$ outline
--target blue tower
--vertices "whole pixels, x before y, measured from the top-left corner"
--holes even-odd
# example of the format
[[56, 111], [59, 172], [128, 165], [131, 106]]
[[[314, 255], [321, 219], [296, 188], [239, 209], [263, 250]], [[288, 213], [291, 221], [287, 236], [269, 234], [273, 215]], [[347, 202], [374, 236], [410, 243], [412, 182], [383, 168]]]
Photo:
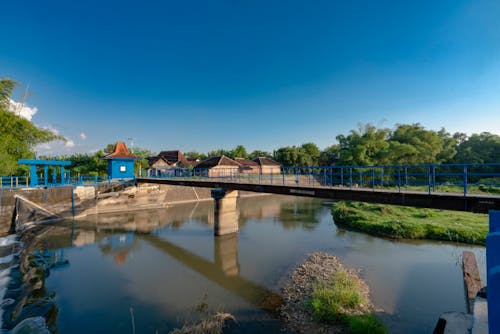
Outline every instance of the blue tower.
[[130, 153], [127, 148], [124, 142], [117, 142], [114, 151], [103, 158], [103, 159], [108, 161], [108, 179], [127, 179], [134, 178], [134, 161], [141, 159], [136, 156]]

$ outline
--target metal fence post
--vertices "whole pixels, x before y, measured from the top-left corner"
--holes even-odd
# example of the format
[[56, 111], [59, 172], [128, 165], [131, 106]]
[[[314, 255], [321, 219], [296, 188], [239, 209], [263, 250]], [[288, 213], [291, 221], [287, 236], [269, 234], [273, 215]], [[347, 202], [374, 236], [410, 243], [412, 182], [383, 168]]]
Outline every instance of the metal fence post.
[[398, 192], [401, 192], [401, 166], [398, 166]]
[[468, 187], [467, 180], [467, 167], [465, 164], [463, 171], [463, 188], [464, 196], [468, 195], [467, 194]]
[[333, 187], [333, 167], [330, 167], [330, 186]]
[[431, 167], [429, 164], [427, 172], [428, 190], [428, 194], [431, 194]]
[[380, 186], [382, 190], [383, 188], [383, 167], [381, 167], [380, 172]]
[[375, 180], [374, 176], [375, 177], [374, 167], [372, 167], [372, 191], [374, 191]]
[[436, 186], [436, 171], [434, 163], [432, 166], [432, 184], [433, 192], [437, 191], [436, 190], [435, 188]]
[[405, 190], [408, 191], [408, 169], [406, 165], [404, 169], [405, 173]]
[[349, 175], [350, 181], [350, 190], [352, 190], [352, 182], [353, 184], [352, 179], [352, 167], [350, 167]]

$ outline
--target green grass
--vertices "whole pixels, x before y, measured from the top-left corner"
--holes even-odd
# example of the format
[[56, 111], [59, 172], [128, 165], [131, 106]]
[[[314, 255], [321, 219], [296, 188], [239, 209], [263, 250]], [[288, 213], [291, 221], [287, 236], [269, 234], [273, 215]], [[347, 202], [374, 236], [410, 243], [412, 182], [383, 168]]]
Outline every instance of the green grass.
[[368, 312], [366, 307], [369, 303], [366, 296], [360, 293], [360, 282], [358, 278], [341, 268], [340, 267], [329, 281], [322, 281], [314, 284], [312, 298], [307, 302], [307, 306], [316, 321], [325, 323], [338, 325], [344, 328], [345, 332], [354, 334], [363, 333], [386, 333], [387, 331], [385, 327], [376, 316]]
[[486, 214], [441, 210], [416, 208], [410, 207], [344, 201], [335, 203], [332, 209], [332, 213], [336, 224], [351, 229], [375, 235], [394, 238], [417, 239], [427, 239], [460, 242], [464, 243], [484, 245], [486, 240], [486, 235], [488, 231], [488, 218]]

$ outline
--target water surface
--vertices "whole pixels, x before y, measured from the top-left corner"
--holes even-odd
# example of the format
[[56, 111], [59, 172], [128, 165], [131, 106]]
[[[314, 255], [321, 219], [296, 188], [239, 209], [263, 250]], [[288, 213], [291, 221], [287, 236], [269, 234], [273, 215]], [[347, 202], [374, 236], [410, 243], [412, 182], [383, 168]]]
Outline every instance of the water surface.
[[240, 326], [233, 332], [245, 333], [270, 332], [281, 333], [281, 325], [272, 310], [279, 300], [278, 294], [287, 274], [310, 252], [323, 251], [339, 256], [347, 266], [359, 269], [370, 287], [374, 304], [383, 311], [382, 318], [393, 333], [431, 333], [441, 312], [466, 310], [461, 267], [461, 252], [470, 249], [476, 254], [481, 270], [485, 265], [485, 248], [438, 242], [405, 242], [388, 240], [337, 228], [331, 214], [331, 203], [320, 200], [294, 197], [260, 196], [239, 199], [239, 234], [225, 237], [213, 237], [213, 202], [184, 204], [160, 210], [101, 215], [75, 225], [67, 224], [56, 227], [37, 244], [48, 251], [64, 265], [53, 266], [44, 282], [48, 293], [53, 293], [57, 308], [56, 327], [60, 333], [133, 333], [165, 333], [198, 317], [197, 305], [207, 306], [211, 310], [220, 310], [234, 314]]

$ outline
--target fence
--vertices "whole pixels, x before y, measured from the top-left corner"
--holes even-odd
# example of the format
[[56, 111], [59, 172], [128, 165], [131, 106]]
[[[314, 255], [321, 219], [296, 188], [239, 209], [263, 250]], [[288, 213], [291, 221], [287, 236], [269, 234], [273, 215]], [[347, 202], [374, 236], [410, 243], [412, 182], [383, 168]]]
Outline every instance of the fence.
[[[67, 175], [63, 180], [58, 180], [56, 181], [49, 177], [46, 181], [44, 177], [38, 177], [39, 187], [53, 187], [67, 185], [89, 185], [87, 186], [116, 182], [120, 182], [120, 180], [111, 180], [106, 176], [71, 176]], [[0, 189], [9, 188], [15, 188], [30, 187], [29, 182], [29, 176], [5, 176], [0, 178]]]
[[214, 181], [295, 186], [312, 187], [336, 187], [378, 190], [384, 189], [401, 191], [422, 191], [430, 193], [443, 192], [463, 193], [465, 197], [469, 193], [477, 193], [500, 194], [500, 163], [490, 163], [486, 164], [429, 164], [407, 165], [367, 166], [305, 166], [281, 167], [280, 173], [240, 172], [234, 168], [230, 169], [218, 168], [216, 176], [206, 168], [180, 169], [173, 170], [163, 174], [151, 175], [149, 177], [168, 178], [185, 178], [201, 180], [205, 179]]

